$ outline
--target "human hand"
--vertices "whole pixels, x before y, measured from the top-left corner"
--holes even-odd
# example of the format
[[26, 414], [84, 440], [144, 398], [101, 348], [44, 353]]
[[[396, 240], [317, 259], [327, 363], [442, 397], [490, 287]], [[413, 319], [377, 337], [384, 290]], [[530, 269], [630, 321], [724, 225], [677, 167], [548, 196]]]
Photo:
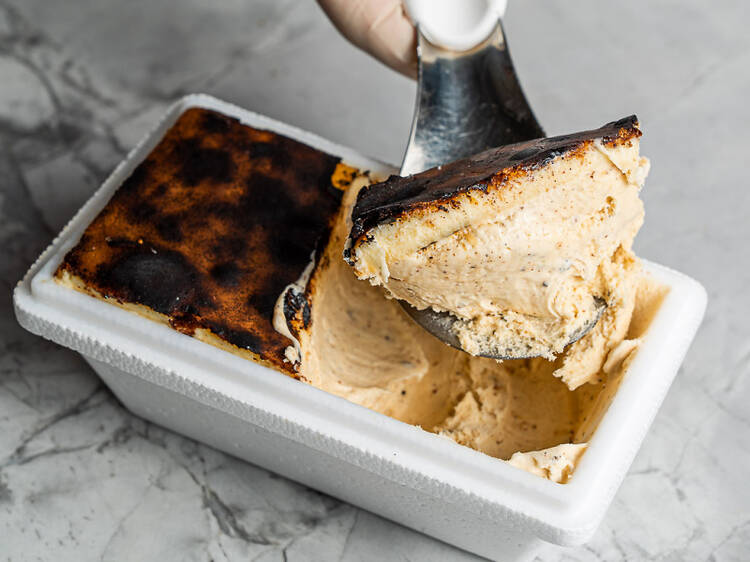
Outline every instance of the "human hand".
[[413, 25], [406, 13], [402, 2], [398, 0], [318, 0], [319, 4], [340, 33], [356, 46], [373, 56], [381, 62], [408, 77], [415, 78], [417, 71], [416, 46], [416, 33]]

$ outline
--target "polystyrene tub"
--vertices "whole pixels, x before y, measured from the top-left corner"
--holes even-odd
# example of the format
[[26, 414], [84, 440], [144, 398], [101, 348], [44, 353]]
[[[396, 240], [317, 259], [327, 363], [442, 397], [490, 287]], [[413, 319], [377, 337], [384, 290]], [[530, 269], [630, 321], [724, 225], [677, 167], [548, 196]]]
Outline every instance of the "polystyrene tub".
[[698, 282], [667, 268], [645, 261], [645, 269], [670, 289], [572, 478], [564, 485], [548, 481], [456, 443], [359, 406], [108, 303], [57, 284], [52, 276], [60, 261], [129, 173], [151, 150], [184, 110], [197, 106], [218, 110], [254, 127], [270, 129], [341, 157], [345, 162], [385, 175], [395, 169], [311, 134], [204, 95], [192, 95], [179, 100], [118, 167], [41, 256], [13, 292], [18, 322], [30, 331], [81, 353], [112, 391], [135, 414], [312, 487], [464, 549], [494, 559], [521, 560], [530, 558], [546, 541], [561, 545], [581, 545], [593, 535], [632, 461], [678, 369], [702, 319], [706, 302], [705, 290]]

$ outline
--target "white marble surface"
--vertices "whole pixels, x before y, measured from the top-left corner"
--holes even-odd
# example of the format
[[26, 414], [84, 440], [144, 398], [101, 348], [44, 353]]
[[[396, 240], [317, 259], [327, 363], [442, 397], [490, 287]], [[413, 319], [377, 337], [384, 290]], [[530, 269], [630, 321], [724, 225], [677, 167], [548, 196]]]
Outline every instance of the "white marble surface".
[[[77, 355], [21, 331], [12, 316], [10, 289], [53, 236], [170, 101], [183, 93], [205, 91], [312, 131], [385, 160], [398, 161], [407, 140], [415, 85], [378, 65], [342, 41], [312, 2], [233, 0], [131, 0], [0, 0], [0, 441], [0, 560], [440, 560], [472, 559], [464, 553], [135, 418], [124, 410]], [[747, 178], [750, 77], [750, 38], [744, 1], [600, 3], [534, 0], [512, 2], [505, 22], [517, 66], [536, 112], [550, 133], [567, 132], [638, 112], [645, 130], [642, 151], [653, 159], [653, 170], [644, 192], [648, 218], [636, 244], [640, 255], [693, 275], [707, 285], [710, 301], [706, 320], [647, 439], [599, 531], [588, 546], [570, 550], [551, 548], [542, 560], [748, 560], [750, 548], [750, 332], [745, 316], [750, 310], [750, 186]]]

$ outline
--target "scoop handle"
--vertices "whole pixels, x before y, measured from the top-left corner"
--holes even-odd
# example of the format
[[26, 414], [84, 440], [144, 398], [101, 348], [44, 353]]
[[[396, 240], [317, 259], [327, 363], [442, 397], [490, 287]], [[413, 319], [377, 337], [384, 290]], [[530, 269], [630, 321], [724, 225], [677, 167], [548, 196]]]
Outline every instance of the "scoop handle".
[[413, 22], [430, 42], [443, 48], [456, 51], [465, 51], [473, 48], [481, 43], [490, 35], [505, 11], [507, 0], [405, 0], [406, 9]]
[[514, 69], [500, 19], [494, 19], [491, 34], [471, 50], [458, 53], [434, 44], [425, 37], [422, 28], [418, 26], [418, 87], [417, 100], [410, 138], [400, 171], [401, 175], [407, 175], [478, 153], [493, 147], [544, 137], [544, 132], [525, 97]]

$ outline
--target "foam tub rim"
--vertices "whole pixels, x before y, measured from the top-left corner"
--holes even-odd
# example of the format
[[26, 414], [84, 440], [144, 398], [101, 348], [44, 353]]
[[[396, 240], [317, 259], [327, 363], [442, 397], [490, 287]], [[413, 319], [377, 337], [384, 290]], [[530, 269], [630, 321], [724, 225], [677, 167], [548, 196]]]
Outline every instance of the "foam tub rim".
[[645, 270], [670, 289], [611, 403], [569, 483], [563, 485], [548, 481], [442, 437], [390, 418], [100, 300], [57, 284], [51, 277], [59, 263], [122, 182], [185, 110], [198, 106], [219, 111], [253, 127], [273, 130], [342, 158], [344, 162], [380, 175], [395, 173], [395, 168], [302, 130], [202, 94], [192, 94], [175, 102], [155, 127], [137, 145], [41, 255], [14, 290], [14, 305], [18, 321], [28, 330], [118, 368], [373, 473], [395, 483], [441, 499], [446, 505], [459, 504], [470, 513], [527, 531], [544, 540], [563, 545], [583, 544], [594, 533], [638, 450], [700, 324], [706, 307], [706, 291], [698, 282], [674, 270], [644, 260]]

